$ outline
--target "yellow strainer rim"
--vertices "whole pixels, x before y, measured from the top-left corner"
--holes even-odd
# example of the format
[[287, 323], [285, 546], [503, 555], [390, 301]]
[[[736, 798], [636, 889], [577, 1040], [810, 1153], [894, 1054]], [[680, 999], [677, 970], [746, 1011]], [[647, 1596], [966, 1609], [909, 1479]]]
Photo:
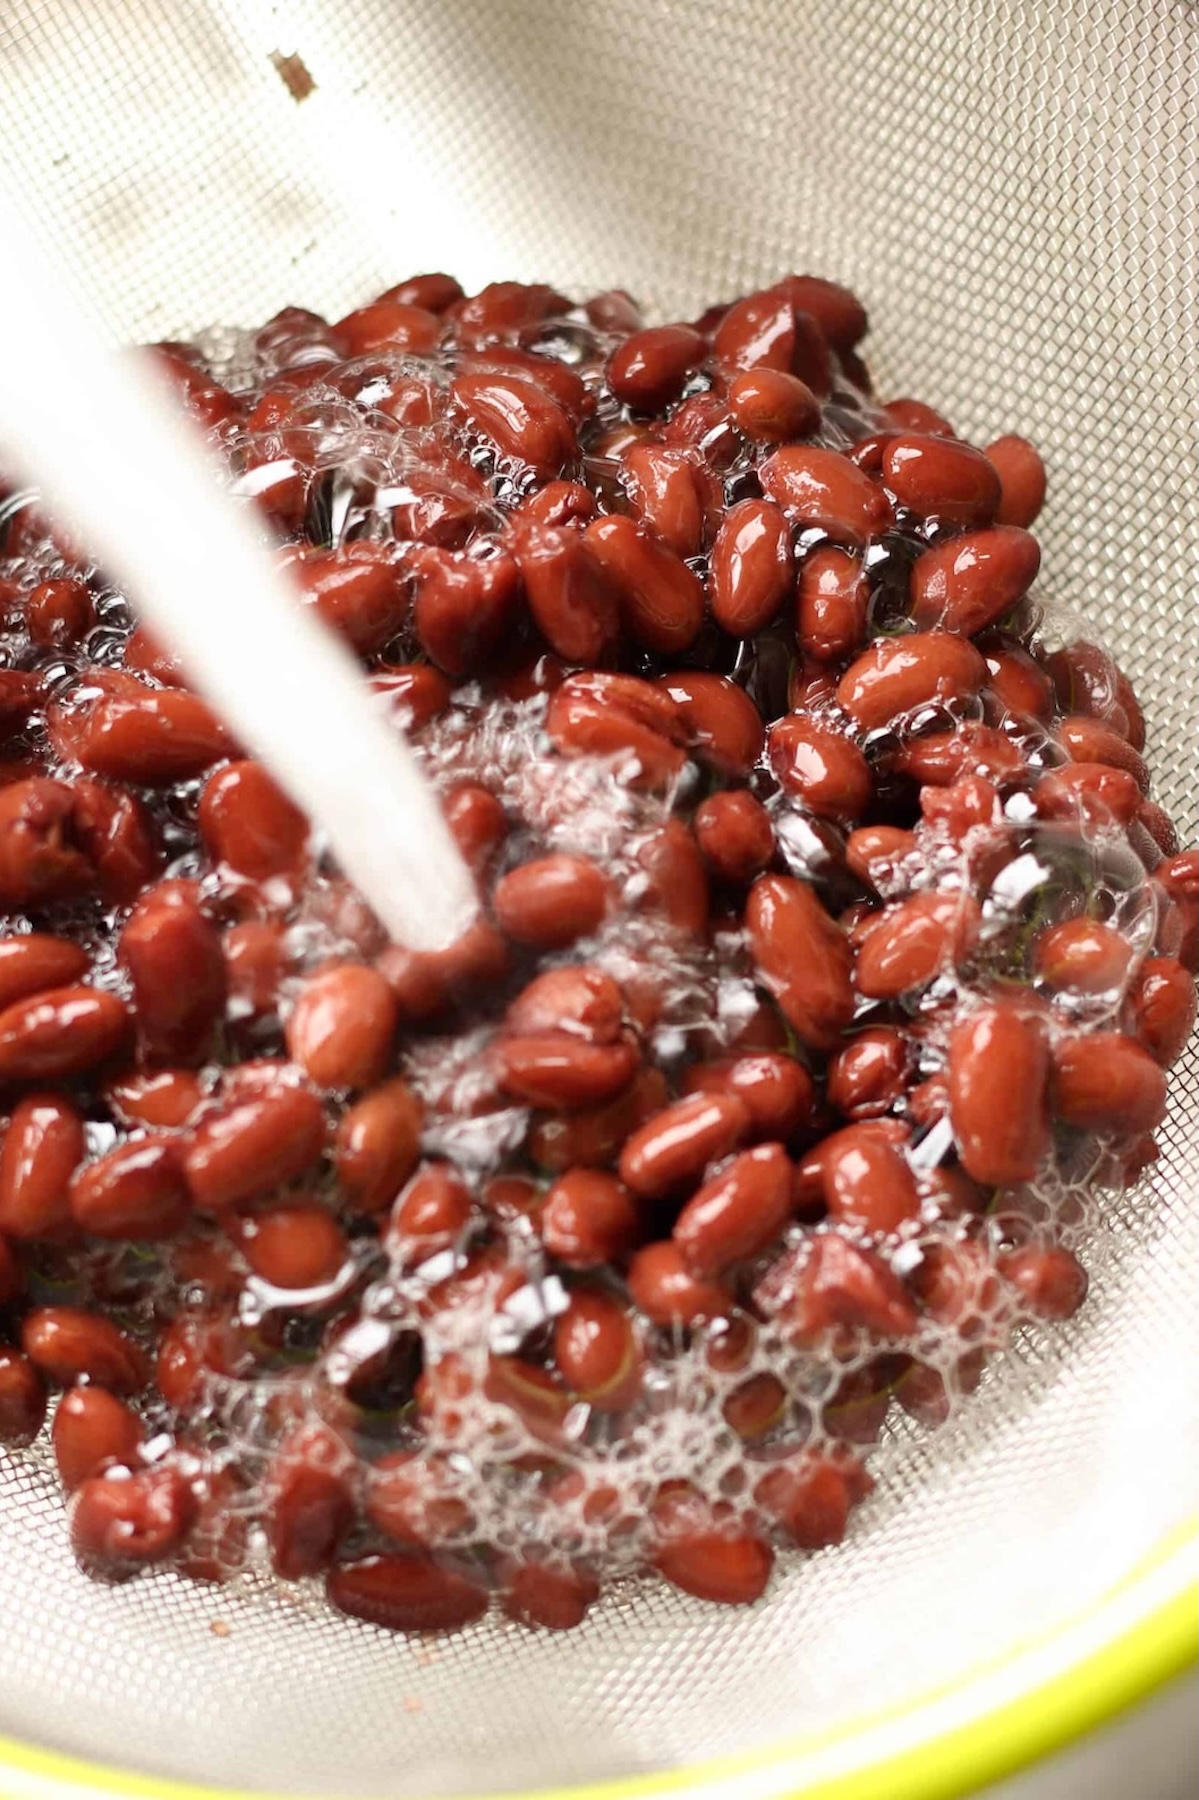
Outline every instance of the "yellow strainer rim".
[[[999, 1658], [967, 1670], [957, 1681], [914, 1700], [822, 1734], [809, 1732], [747, 1753], [655, 1774], [569, 1788], [539, 1790], [524, 1800], [631, 1800], [685, 1790], [696, 1800], [941, 1800], [968, 1794], [1064, 1747], [1149, 1694], [1199, 1659], [1199, 1520], [1198, 1514], [1176, 1529], [1112, 1589], [1051, 1631], [1015, 1646]], [[278, 1796], [158, 1778], [53, 1752], [0, 1735], [0, 1792], [9, 1800], [81, 1800], [84, 1795], [118, 1795], [155, 1800], [297, 1800], [297, 1796]]]

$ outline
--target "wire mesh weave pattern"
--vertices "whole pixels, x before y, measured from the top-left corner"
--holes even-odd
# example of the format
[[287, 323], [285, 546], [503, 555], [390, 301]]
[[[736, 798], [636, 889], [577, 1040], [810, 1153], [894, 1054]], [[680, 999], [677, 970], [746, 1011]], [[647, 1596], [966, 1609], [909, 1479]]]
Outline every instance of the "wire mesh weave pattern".
[[[336, 313], [412, 269], [443, 266], [476, 283], [501, 274], [545, 278], [579, 291], [623, 282], [668, 316], [796, 267], [840, 277], [864, 294], [876, 323], [867, 347], [883, 393], [919, 393], [978, 441], [1015, 429], [1037, 441], [1052, 471], [1041, 595], [1115, 648], [1146, 702], [1157, 795], [1193, 833], [1198, 487], [1192, 432], [1199, 335], [1199, 182], [1191, 134], [1197, 15], [1185, 0], [892, 0], [601, 0], [281, 1], [10, 1], [0, 26], [0, 176], [55, 233], [65, 269], [123, 340], [259, 319], [289, 301]], [[1027, 1342], [992, 1375], [951, 1432], [897, 1436], [850, 1544], [785, 1569], [760, 1609], [728, 1615], [647, 1588], [613, 1596], [570, 1638], [534, 1637], [495, 1623], [434, 1646], [395, 1640], [298, 1600], [208, 1589], [163, 1574], [114, 1591], [90, 1585], [71, 1566], [53, 1474], [29, 1458], [0, 1462], [0, 1731], [153, 1771], [245, 1786], [346, 1793], [474, 1792], [635, 1772], [734, 1751], [901, 1701], [1065, 1617], [1119, 1579], [1187, 1510], [1199, 1436], [1191, 1371], [1199, 1344], [1196, 1065], [1183, 1064], [1154, 1181], [1113, 1206], [1088, 1306], [1069, 1329]], [[271, 56], [299, 56], [316, 86], [297, 102]]]

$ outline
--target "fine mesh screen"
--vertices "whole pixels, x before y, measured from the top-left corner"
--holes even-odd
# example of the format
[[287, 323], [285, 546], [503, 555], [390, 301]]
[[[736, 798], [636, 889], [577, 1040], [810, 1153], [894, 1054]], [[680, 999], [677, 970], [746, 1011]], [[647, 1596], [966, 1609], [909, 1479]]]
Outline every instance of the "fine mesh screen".
[[[1189, 0], [787, 0], [438, 0], [220, 0], [180, 6], [175, 0], [8, 0], [1, 25], [0, 178], [55, 235], [65, 270], [122, 339], [179, 334], [218, 320], [252, 324], [289, 301], [336, 314], [412, 269], [448, 266], [469, 285], [500, 275], [546, 278], [575, 291], [624, 283], [669, 317], [797, 267], [848, 280], [872, 308], [871, 360], [882, 393], [918, 392], [978, 441], [1015, 429], [1037, 441], [1052, 471], [1040, 593], [1113, 645], [1147, 703], [1157, 795], [1194, 834], [1195, 577], [1199, 496], [1192, 435], [1199, 329], [1199, 199], [1194, 140], [1196, 17]], [[478, 1791], [635, 1772], [728, 1753], [903, 1701], [1067, 1617], [1116, 1581], [1190, 1509], [1199, 1433], [1193, 1377], [1199, 1308], [1195, 1055], [1180, 1065], [1154, 1180], [1113, 1205], [1087, 1309], [1069, 1328], [1020, 1345], [946, 1434], [900, 1433], [879, 1460], [880, 1486], [843, 1548], [784, 1568], [762, 1606], [727, 1614], [646, 1588], [612, 1596], [570, 1637], [533, 1636], [496, 1623], [431, 1646], [394, 1639], [268, 1592], [231, 1594], [160, 1575], [114, 1591], [90, 1585], [72, 1569], [54, 1476], [31, 1457], [0, 1462], [0, 1732], [190, 1779], [349, 1794]]]

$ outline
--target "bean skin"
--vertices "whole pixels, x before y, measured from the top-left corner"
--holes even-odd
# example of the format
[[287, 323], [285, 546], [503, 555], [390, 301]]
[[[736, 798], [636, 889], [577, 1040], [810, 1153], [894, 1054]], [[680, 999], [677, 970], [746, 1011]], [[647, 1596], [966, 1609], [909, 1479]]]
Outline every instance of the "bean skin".
[[1050, 1099], [1054, 1115], [1065, 1124], [1102, 1134], [1131, 1135], [1155, 1130], [1165, 1116], [1166, 1084], [1164, 1071], [1133, 1038], [1113, 1031], [1061, 1038], [1053, 1045]]
[[962, 1165], [970, 1176], [984, 1185], [1008, 1185], [1032, 1179], [1049, 1143], [1047, 1104], [1049, 1050], [1044, 1025], [1037, 1016], [1010, 1006], [987, 1005], [968, 1015], [951, 1030], [949, 1041], [949, 1081], [950, 1115]]
[[760, 877], [750, 890], [745, 915], [751, 953], [761, 979], [800, 1038], [815, 1049], [831, 1050], [853, 1016], [850, 946], [842, 931], [824, 910], [810, 885], [787, 877], [768, 875]]
[[668, 820], [665, 826], [645, 839], [636, 852], [636, 860], [646, 881], [638, 901], [641, 910], [660, 913], [673, 929], [689, 938], [701, 940], [706, 937], [709, 923], [709, 895], [706, 868], [693, 834], [684, 821], [676, 817]]

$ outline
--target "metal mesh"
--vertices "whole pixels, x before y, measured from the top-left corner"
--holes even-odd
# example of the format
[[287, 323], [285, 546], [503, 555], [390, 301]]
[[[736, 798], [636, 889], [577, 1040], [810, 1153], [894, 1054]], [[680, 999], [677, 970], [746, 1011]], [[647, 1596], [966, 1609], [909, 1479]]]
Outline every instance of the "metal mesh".
[[[576, 288], [626, 283], [668, 316], [797, 267], [844, 278], [866, 297], [875, 319], [871, 356], [883, 393], [918, 392], [979, 440], [1017, 429], [1040, 444], [1051, 471], [1042, 594], [1088, 621], [1128, 665], [1147, 704], [1158, 796], [1194, 831], [1195, 574], [1199, 496], [1191, 433], [1197, 360], [1196, 21], [1190, 0], [722, 0], [286, 1], [8, 0], [1, 29], [0, 177], [56, 235], [65, 269], [123, 339], [185, 332], [216, 320], [254, 322], [289, 301], [336, 313], [411, 269], [448, 266], [468, 284], [509, 273]], [[612, 1596], [569, 1638], [534, 1637], [493, 1621], [457, 1641], [410, 1644], [266, 1592], [233, 1595], [162, 1575], [113, 1591], [88, 1584], [70, 1564], [55, 1479], [29, 1458], [0, 1461], [0, 1731], [150, 1771], [299, 1792], [477, 1792], [663, 1768], [834, 1725], [921, 1693], [1065, 1618], [1116, 1582], [1188, 1509], [1199, 1438], [1192, 1371], [1199, 1342], [1194, 1053], [1181, 1070], [1155, 1181], [1114, 1206], [1109, 1236], [1093, 1250], [1094, 1297], [1072, 1328], [1023, 1343], [947, 1433], [897, 1437], [848, 1545], [784, 1568], [761, 1608], [731, 1615], [646, 1588]], [[298, 55], [316, 87], [298, 102], [275, 63]]]

